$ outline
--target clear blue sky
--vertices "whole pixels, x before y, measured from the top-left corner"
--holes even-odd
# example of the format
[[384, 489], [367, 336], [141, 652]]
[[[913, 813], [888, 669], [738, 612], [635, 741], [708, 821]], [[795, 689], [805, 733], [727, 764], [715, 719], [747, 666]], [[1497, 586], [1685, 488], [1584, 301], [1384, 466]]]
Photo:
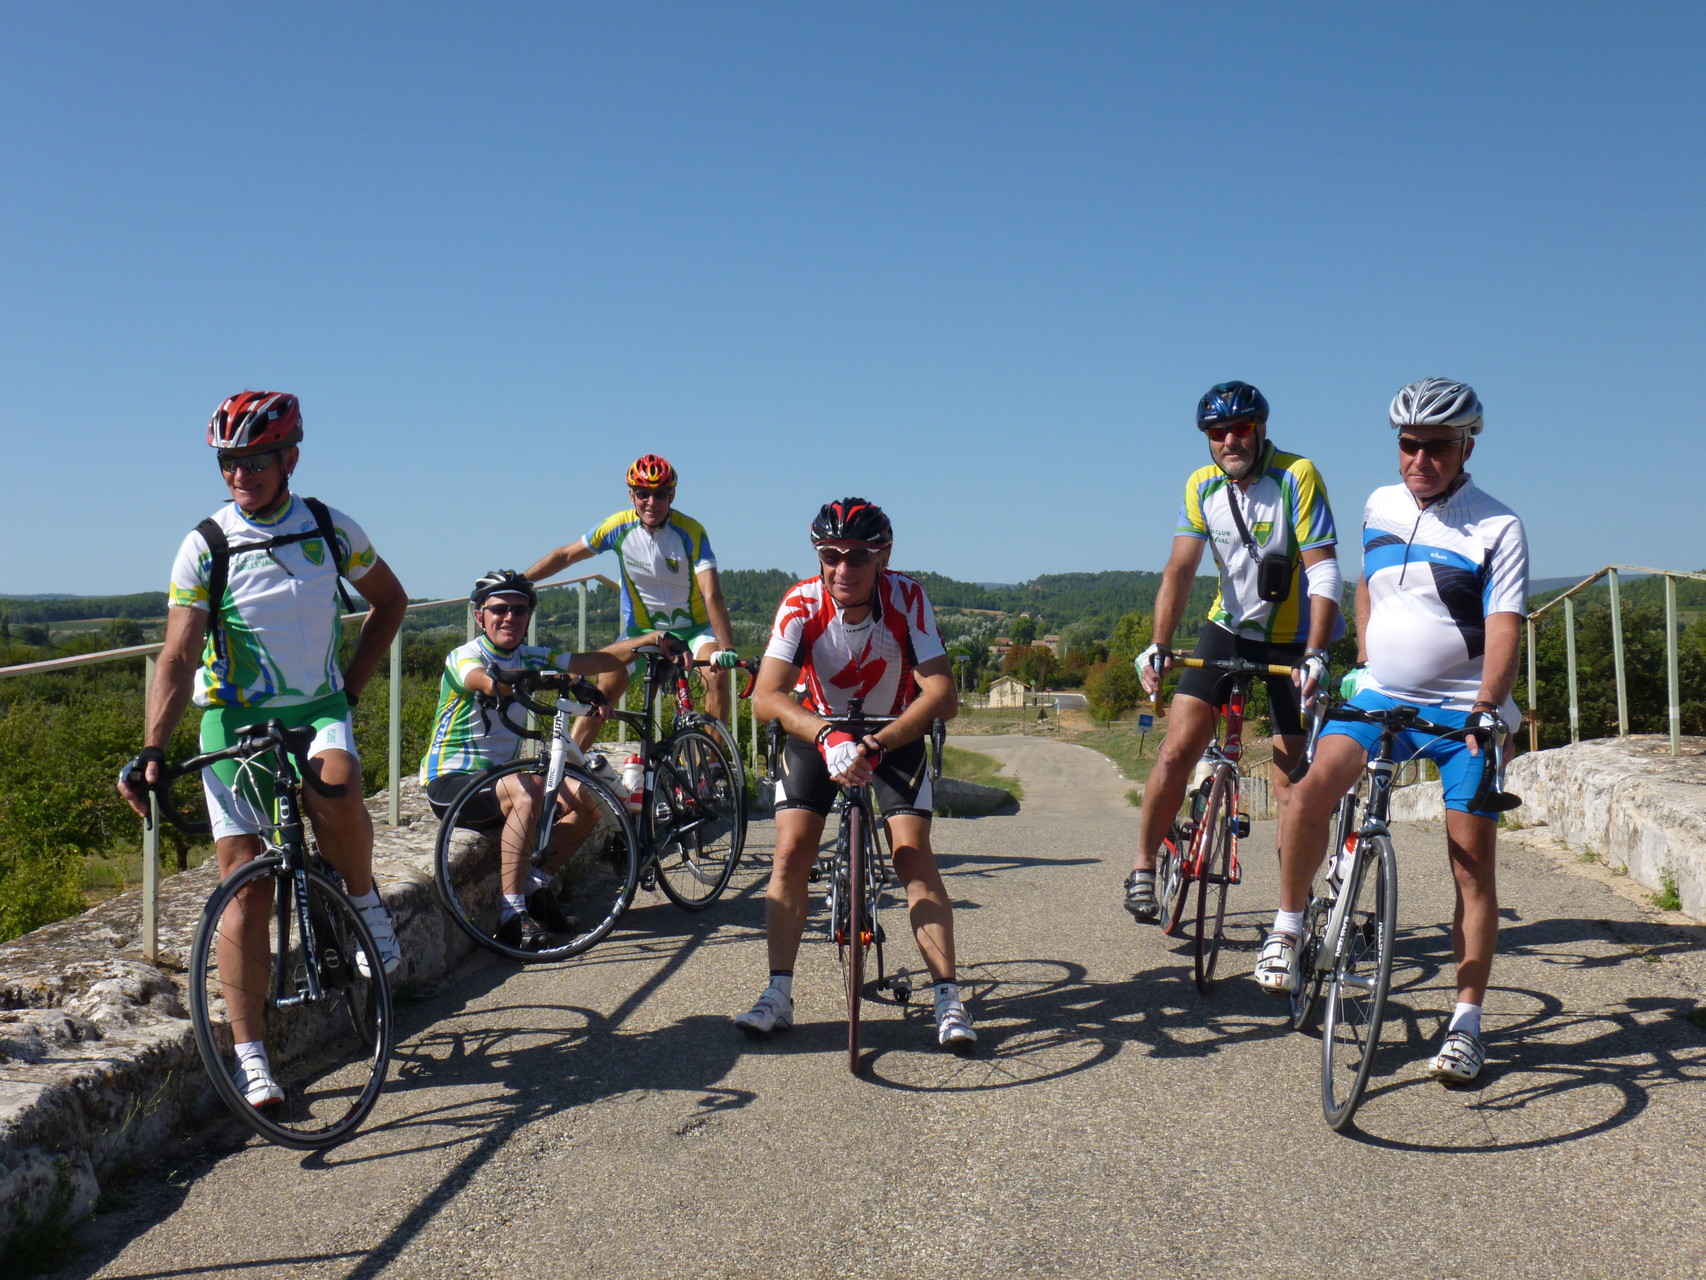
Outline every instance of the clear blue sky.
[[1369, 490], [1396, 477], [1385, 406], [1401, 383], [1436, 373], [1472, 381], [1488, 407], [1476, 478], [1526, 517], [1536, 577], [1586, 571], [1610, 561], [1700, 569], [1706, 202], [1706, 5], [1517, 4], [41, 4], [0, 2], [0, 424], [0, 592], [159, 590], [180, 537], [224, 495], [202, 426], [222, 397], [246, 386], [298, 393], [308, 428], [297, 487], [352, 512], [415, 595], [456, 595], [484, 568], [525, 565], [623, 504], [622, 470], [637, 452], [663, 452], [684, 474], [677, 505], [706, 523], [724, 567], [808, 569], [808, 517], [828, 497], [866, 493], [895, 517], [898, 563], [974, 580], [1018, 581], [1044, 572], [1161, 567], [1185, 474], [1208, 457], [1191, 421], [1209, 384], [1240, 376], [1269, 395], [1274, 440], [1319, 462], [1350, 545]]

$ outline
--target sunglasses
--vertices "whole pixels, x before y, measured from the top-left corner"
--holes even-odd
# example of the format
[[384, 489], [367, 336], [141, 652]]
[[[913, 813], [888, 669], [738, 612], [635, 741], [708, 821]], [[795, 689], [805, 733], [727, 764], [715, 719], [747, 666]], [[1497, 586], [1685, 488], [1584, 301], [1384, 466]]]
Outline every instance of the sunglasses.
[[675, 491], [673, 487], [666, 488], [629, 488], [634, 501], [661, 500], [668, 500], [673, 498]]
[[488, 603], [483, 608], [483, 612], [494, 617], [501, 618], [513, 615], [518, 616], [525, 616], [533, 611], [533, 605], [519, 604]]
[[843, 564], [855, 568], [862, 568], [872, 563], [878, 555], [877, 550], [869, 548], [856, 548], [845, 550], [829, 547], [818, 547], [817, 554], [820, 562], [827, 567], [835, 567]]
[[219, 451], [218, 458], [221, 470], [226, 473], [232, 473], [241, 468], [252, 473], [259, 473], [269, 470], [282, 459], [282, 450], [276, 450], [250, 454], [232, 454], [225, 451]]
[[1210, 439], [1220, 443], [1229, 436], [1240, 439], [1250, 436], [1256, 429], [1256, 423], [1244, 423], [1208, 428], [1206, 432]]
[[1462, 441], [1454, 439], [1441, 439], [1421, 440], [1411, 437], [1400, 435], [1397, 439], [1401, 453], [1406, 456], [1413, 456], [1419, 452], [1424, 453], [1431, 459], [1443, 459], [1461, 446]]

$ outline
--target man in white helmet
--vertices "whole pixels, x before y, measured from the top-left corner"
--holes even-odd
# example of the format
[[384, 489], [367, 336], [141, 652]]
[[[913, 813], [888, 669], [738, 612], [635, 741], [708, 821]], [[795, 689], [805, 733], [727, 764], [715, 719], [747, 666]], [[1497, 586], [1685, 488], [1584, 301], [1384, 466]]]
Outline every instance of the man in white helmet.
[[[1519, 714], [1512, 698], [1527, 596], [1528, 558], [1523, 523], [1510, 509], [1477, 487], [1466, 467], [1483, 424], [1482, 405], [1471, 386], [1431, 377], [1400, 389], [1388, 412], [1397, 437], [1401, 483], [1376, 490], [1366, 504], [1363, 522], [1364, 566], [1356, 597], [1360, 666], [1346, 682], [1357, 689], [1351, 705], [1365, 710], [1412, 705], [1438, 723], [1503, 735]], [[1480, 1019], [1499, 927], [1495, 869], [1496, 813], [1469, 811], [1484, 769], [1477, 740], [1441, 740], [1401, 734], [1399, 752], [1426, 755], [1438, 765], [1444, 789], [1447, 845], [1456, 891], [1453, 937], [1458, 996], [1440, 1051], [1427, 1064], [1432, 1075], [1450, 1085], [1475, 1080], [1483, 1066]], [[1380, 729], [1370, 724], [1334, 721], [1323, 731], [1313, 763], [1281, 818], [1281, 908], [1257, 963], [1256, 980], [1270, 995], [1289, 995], [1298, 984], [1298, 943], [1311, 880], [1325, 853], [1332, 813], [1363, 768]]]

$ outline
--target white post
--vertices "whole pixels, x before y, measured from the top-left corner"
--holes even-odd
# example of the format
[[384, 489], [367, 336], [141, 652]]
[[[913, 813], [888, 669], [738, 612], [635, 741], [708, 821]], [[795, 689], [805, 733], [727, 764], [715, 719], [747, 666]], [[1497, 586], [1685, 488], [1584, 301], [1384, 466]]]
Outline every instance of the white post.
[[1680, 696], [1676, 583], [1674, 576], [1667, 574], [1665, 578], [1665, 596], [1668, 700], [1670, 741], [1670, 754], [1674, 757], [1680, 754]]
[[1608, 573], [1609, 593], [1618, 718], [1618, 736], [1627, 736], [1629, 731], [1623, 631], [1621, 627], [1619, 574], [1617, 568], [1609, 568]]
[[[141, 947], [144, 961], [154, 963], [158, 956], [159, 827], [160, 817], [156, 798], [150, 793], [149, 802], [150, 818], [144, 829], [142, 867], [143, 886], [142, 895], [142, 932]], [[156, 673], [156, 657], [148, 654], [145, 658], [144, 706], [145, 712]]]
[[390, 678], [388, 694], [388, 824], [394, 828], [400, 825], [401, 732], [402, 670], [403, 646], [402, 631], [400, 627], [392, 640], [390, 650]]
[[1565, 601], [1566, 647], [1570, 740], [1573, 745], [1579, 741], [1578, 683], [1576, 664], [1576, 643], [1574, 597], [1567, 597]]

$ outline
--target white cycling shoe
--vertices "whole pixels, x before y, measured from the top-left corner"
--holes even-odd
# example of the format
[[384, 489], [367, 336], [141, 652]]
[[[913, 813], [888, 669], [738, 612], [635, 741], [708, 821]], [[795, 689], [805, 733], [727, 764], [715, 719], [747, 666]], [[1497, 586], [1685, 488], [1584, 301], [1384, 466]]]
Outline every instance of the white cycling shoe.
[[742, 1031], [752, 1037], [761, 1038], [776, 1030], [786, 1030], [792, 1026], [794, 1018], [794, 1008], [791, 996], [774, 986], [768, 986], [753, 1007], [747, 1012], [736, 1017], [733, 1022]]
[[1268, 935], [1257, 961], [1253, 975], [1259, 987], [1269, 996], [1286, 997], [1297, 992], [1299, 975], [1298, 936], [1286, 932], [1274, 931]]

